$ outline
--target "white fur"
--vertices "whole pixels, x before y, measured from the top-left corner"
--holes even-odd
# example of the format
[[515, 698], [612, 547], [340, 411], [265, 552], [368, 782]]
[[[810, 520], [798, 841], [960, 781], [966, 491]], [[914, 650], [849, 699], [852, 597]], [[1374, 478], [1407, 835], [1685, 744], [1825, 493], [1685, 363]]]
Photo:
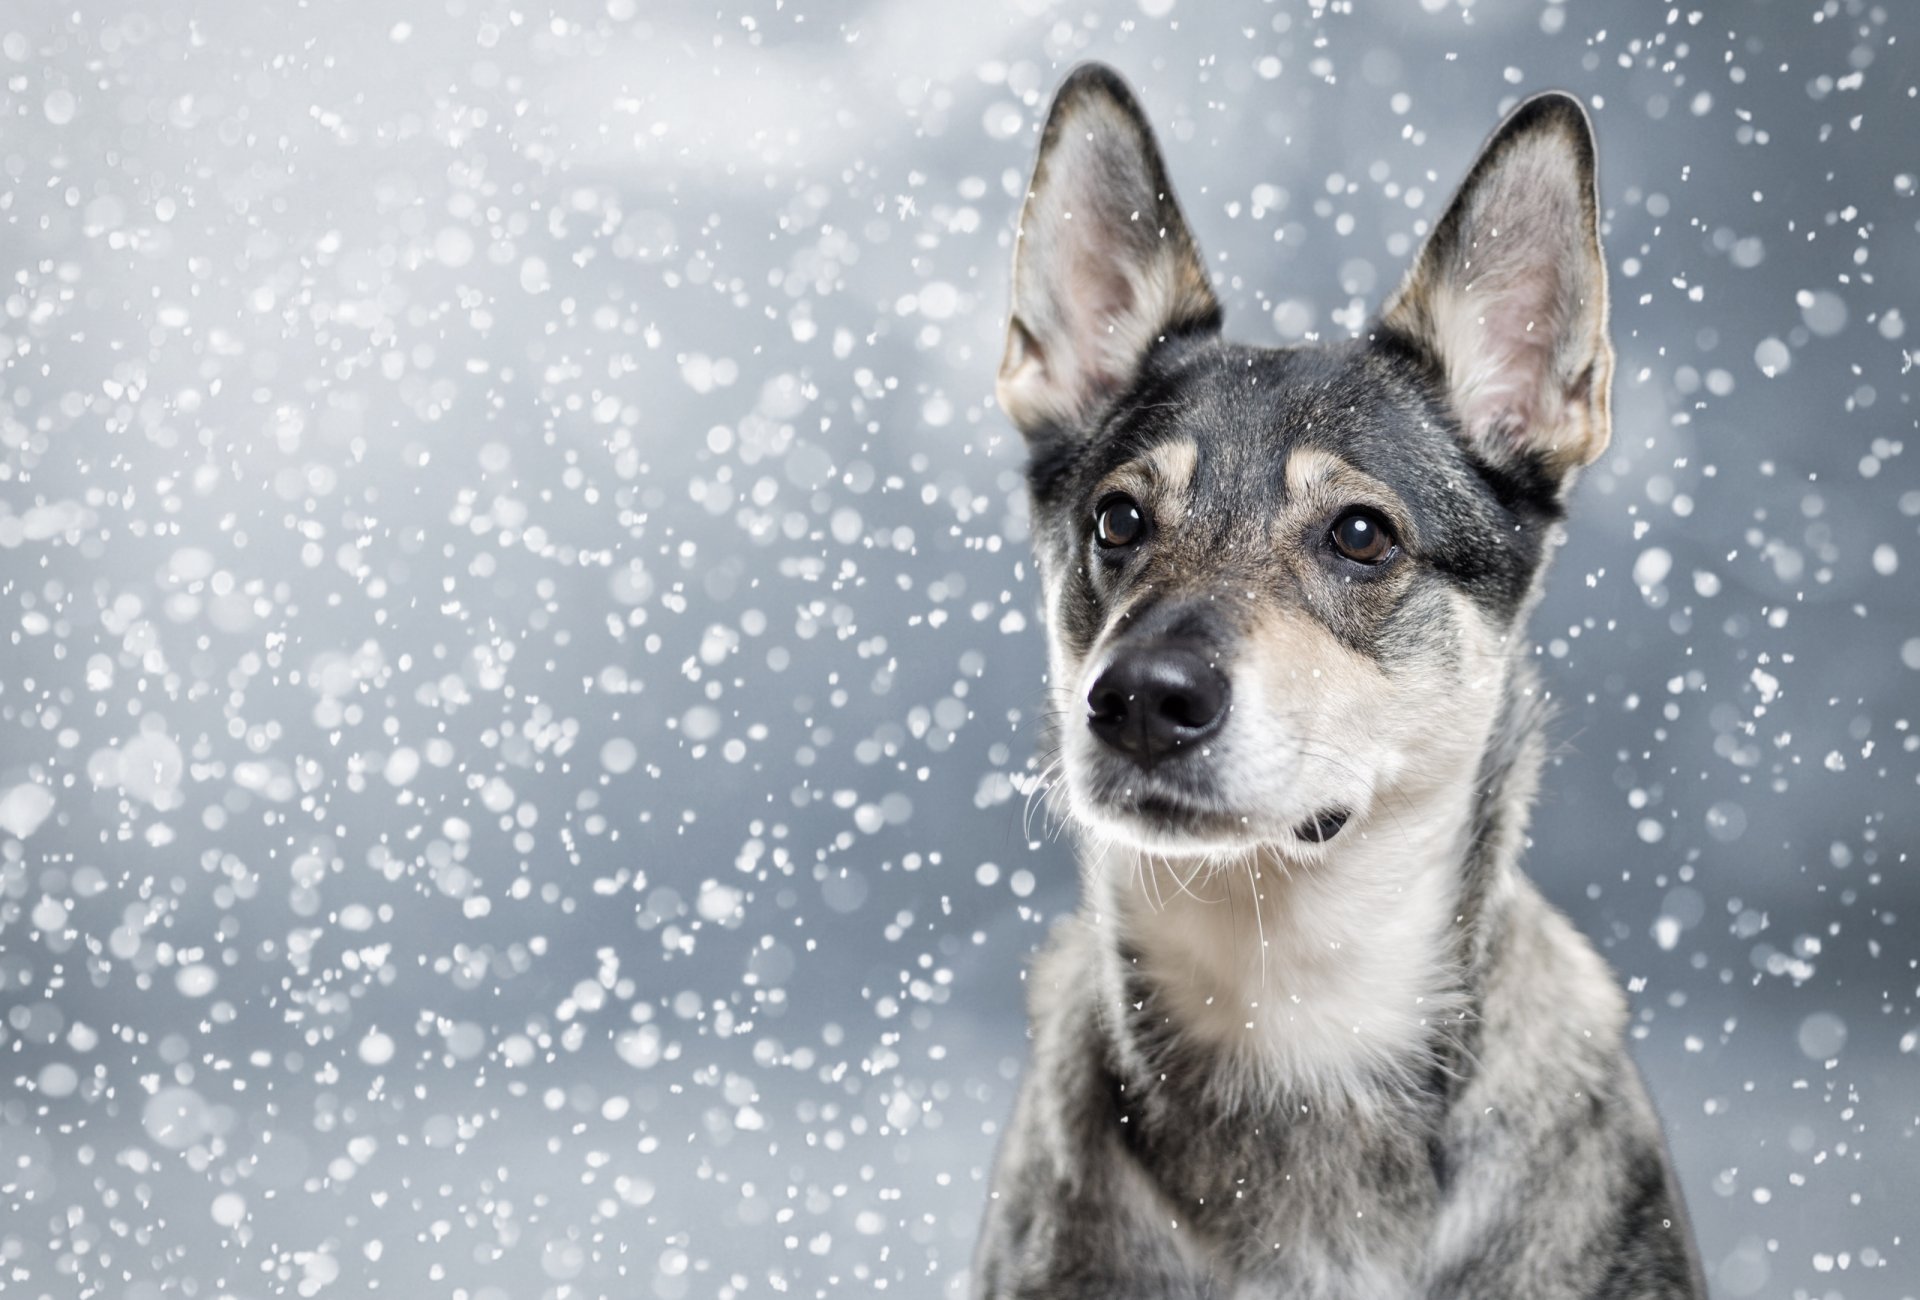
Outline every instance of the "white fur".
[[[1200, 844], [1159, 837], [1076, 796], [1070, 806], [1089, 833], [1085, 868], [1098, 924], [1142, 954], [1183, 1033], [1221, 1048], [1240, 1071], [1233, 1087], [1302, 1085], [1343, 1095], [1364, 1092], [1363, 1081], [1417, 1070], [1437, 1019], [1458, 1015], [1450, 939], [1478, 769], [1506, 677], [1499, 637], [1463, 596], [1449, 610], [1461, 638], [1450, 665], [1386, 680], [1319, 646], [1322, 663], [1279, 655], [1282, 665], [1250, 655], [1232, 676], [1236, 710], [1214, 744], [1224, 800], [1246, 810], [1247, 835], [1236, 842]], [[1354, 811], [1334, 840], [1318, 846], [1295, 838], [1290, 829], [1315, 812], [1337, 804]], [[1066, 751], [1068, 783], [1094, 754], [1070, 734]], [[1296, 692], [1273, 676], [1309, 678]]]
[[1160, 859], [1130, 848], [1113, 847], [1089, 865], [1101, 897], [1097, 919], [1137, 948], [1186, 1035], [1221, 1048], [1224, 1058], [1245, 1074], [1233, 1086], [1305, 1085], [1316, 1092], [1356, 1096], [1382, 1070], [1397, 1073], [1417, 1063], [1435, 1020], [1459, 1014], [1447, 974], [1447, 930], [1455, 911], [1454, 880], [1444, 864], [1463, 845], [1468, 801], [1465, 790], [1413, 811], [1419, 819], [1413, 832], [1364, 830], [1309, 862], [1266, 848], [1216, 864], [1206, 858]]

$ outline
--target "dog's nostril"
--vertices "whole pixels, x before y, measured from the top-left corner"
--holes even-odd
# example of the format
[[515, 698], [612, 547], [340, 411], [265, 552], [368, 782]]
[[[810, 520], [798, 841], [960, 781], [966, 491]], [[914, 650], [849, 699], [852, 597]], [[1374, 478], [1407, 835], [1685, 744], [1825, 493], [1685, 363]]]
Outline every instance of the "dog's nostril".
[[1160, 700], [1159, 711], [1164, 717], [1178, 726], [1192, 728], [1203, 726], [1211, 720], [1212, 712], [1201, 709], [1195, 698], [1183, 693], [1172, 693]]
[[1156, 708], [1160, 718], [1180, 732], [1196, 732], [1210, 729], [1219, 721], [1226, 704], [1226, 681], [1208, 664], [1195, 661], [1177, 665], [1161, 683]]
[[1089, 696], [1089, 706], [1093, 720], [1100, 721], [1114, 721], [1124, 718], [1127, 711], [1127, 702], [1125, 694], [1121, 690], [1109, 688], [1104, 690], [1097, 689]]

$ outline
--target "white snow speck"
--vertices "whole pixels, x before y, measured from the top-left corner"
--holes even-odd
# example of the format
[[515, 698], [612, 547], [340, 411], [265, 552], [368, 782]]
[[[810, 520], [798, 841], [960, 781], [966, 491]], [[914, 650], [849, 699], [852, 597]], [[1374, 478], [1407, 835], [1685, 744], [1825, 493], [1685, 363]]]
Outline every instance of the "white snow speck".
[[457, 269], [468, 264], [475, 252], [475, 240], [465, 229], [457, 226], [448, 226], [441, 229], [434, 238], [434, 256], [444, 266]]
[[27, 783], [11, 787], [0, 793], [0, 830], [22, 840], [32, 835], [52, 812], [55, 802], [52, 792], [39, 784]]
[[1839, 1055], [1847, 1039], [1847, 1028], [1843, 1019], [1834, 1013], [1822, 1011], [1807, 1015], [1800, 1024], [1797, 1036], [1800, 1049], [1807, 1058], [1817, 1061], [1831, 1060]]
[[149, 1098], [142, 1110], [142, 1124], [149, 1138], [160, 1145], [172, 1150], [183, 1150], [195, 1144], [213, 1130], [214, 1118], [211, 1107], [197, 1091], [187, 1087], [176, 1086], [162, 1089]]
[[610, 774], [621, 775], [631, 770], [637, 761], [638, 755], [637, 748], [632, 741], [624, 737], [616, 737], [604, 743], [600, 752], [600, 764]]
[[58, 1099], [69, 1097], [78, 1089], [79, 1075], [71, 1064], [56, 1061], [49, 1063], [40, 1070], [37, 1081], [38, 1092], [44, 1097]]
[[357, 1054], [364, 1063], [375, 1066], [382, 1066], [391, 1061], [395, 1053], [395, 1043], [392, 1037], [377, 1029], [368, 1032], [361, 1040], [357, 1049]]
[[60, 900], [51, 896], [43, 896], [36, 904], [31, 915], [32, 924], [44, 934], [58, 934], [65, 931], [69, 914], [67, 906]]
[[144, 731], [119, 746], [111, 746], [97, 751], [88, 759], [88, 775], [96, 786], [116, 786], [158, 809], [165, 810], [177, 804], [185, 766], [180, 746], [164, 732]]

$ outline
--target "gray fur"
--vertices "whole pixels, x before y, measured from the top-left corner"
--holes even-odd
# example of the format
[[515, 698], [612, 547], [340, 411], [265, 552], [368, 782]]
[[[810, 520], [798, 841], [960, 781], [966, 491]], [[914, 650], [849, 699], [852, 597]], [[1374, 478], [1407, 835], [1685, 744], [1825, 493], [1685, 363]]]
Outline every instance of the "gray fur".
[[[1545, 96], [1524, 106], [1496, 133], [1422, 259], [1370, 337], [1352, 346], [1270, 351], [1226, 345], [1198, 293], [1175, 294], [1135, 356], [1098, 355], [1099, 385], [1048, 390], [1049, 376], [1093, 373], [1093, 363], [1060, 354], [1079, 345], [1043, 322], [1073, 317], [1071, 303], [1017, 307], [1008, 366], [1025, 366], [1026, 406], [1012, 413], [1031, 443], [1030, 479], [1057, 689], [1123, 639], [1178, 628], [1231, 668], [1253, 657], [1246, 641], [1274, 625], [1317, 629], [1346, 671], [1458, 677], [1474, 631], [1505, 646], [1477, 766], [1458, 777], [1461, 832], [1416, 873], [1445, 881], [1449, 922], [1428, 970], [1431, 1017], [1405, 1047], [1319, 1072], [1263, 1068], [1256, 1049], [1231, 1055], [1197, 1029], [1151, 936], [1117, 921], [1108, 853], [1089, 837], [1083, 909], [1059, 925], [1031, 972], [1032, 1057], [998, 1160], [972, 1278], [981, 1300], [1480, 1300], [1641, 1300], [1706, 1294], [1655, 1112], [1625, 1048], [1626, 1002], [1590, 944], [1534, 890], [1517, 863], [1543, 756], [1541, 705], [1522, 630], [1573, 473], [1606, 442], [1605, 280], [1593, 225], [1591, 138], [1577, 103]], [[1474, 368], [1435, 322], [1459, 305], [1455, 241], [1496, 196], [1503, 155], [1552, 160], [1553, 139], [1565, 141], [1569, 197], [1546, 208], [1579, 225], [1531, 234], [1553, 244], [1559, 324], [1534, 375], [1546, 396], [1505, 403], [1478, 428], [1454, 409], [1458, 376]], [[1078, 69], [1057, 96], [1023, 227], [1056, 184], [1086, 189], [1089, 178], [1048, 176], [1053, 141], [1109, 130], [1081, 152], [1157, 202], [1156, 240], [1122, 232], [1114, 256], [1197, 258], [1141, 113], [1115, 73]], [[1303, 453], [1332, 459], [1391, 499], [1407, 520], [1409, 555], [1393, 573], [1318, 594], [1315, 545], [1267, 526], [1305, 508], [1288, 496], [1283, 467]], [[1088, 497], [1156, 448], [1195, 447], [1184, 507], [1151, 552], [1101, 577], [1087, 547]], [[1249, 843], [1240, 850], [1256, 925], [1264, 899], [1294, 895], [1254, 873], [1352, 871], [1341, 844], [1395, 842], [1384, 812], [1347, 830], [1333, 847]], [[1201, 802], [1255, 738], [1229, 734], [1213, 758], [1183, 757], [1176, 801]], [[1046, 236], [1022, 240], [1016, 285], [1070, 285]], [[1105, 835], [1113, 828], [1088, 798], [1075, 819]], [[1591, 270], [1565, 269], [1566, 249], [1590, 260]], [[1081, 227], [1073, 258], [1099, 240]], [[1186, 880], [1213, 878], [1205, 858]]]

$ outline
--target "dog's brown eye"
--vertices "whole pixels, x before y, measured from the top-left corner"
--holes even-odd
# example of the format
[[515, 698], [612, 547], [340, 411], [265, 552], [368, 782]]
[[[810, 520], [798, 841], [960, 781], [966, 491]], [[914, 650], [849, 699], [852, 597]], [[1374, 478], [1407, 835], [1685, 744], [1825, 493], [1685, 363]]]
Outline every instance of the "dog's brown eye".
[[1097, 509], [1095, 524], [1096, 539], [1103, 548], [1115, 548], [1133, 545], [1143, 536], [1146, 528], [1146, 517], [1140, 505], [1130, 497], [1123, 494], [1113, 494], [1103, 499]]
[[1330, 533], [1331, 540], [1341, 554], [1358, 563], [1376, 565], [1384, 562], [1395, 551], [1395, 540], [1383, 521], [1370, 511], [1351, 510], [1335, 521]]

